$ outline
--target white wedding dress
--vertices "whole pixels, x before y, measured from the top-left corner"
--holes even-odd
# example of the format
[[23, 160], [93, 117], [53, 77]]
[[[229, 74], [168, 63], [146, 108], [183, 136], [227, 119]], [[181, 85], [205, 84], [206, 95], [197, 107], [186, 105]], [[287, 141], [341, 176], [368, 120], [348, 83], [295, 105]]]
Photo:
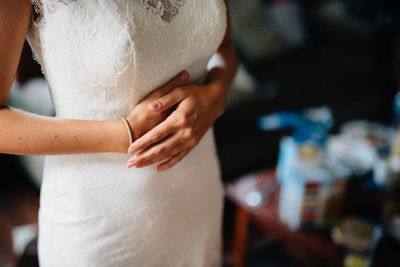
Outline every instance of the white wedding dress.
[[[221, 253], [221, 221], [223, 201], [223, 191], [212, 131], [210, 130], [195, 149], [180, 163], [167, 171], [157, 174], [154, 165], [143, 169], [127, 168], [128, 154], [108, 153], [50, 156], [46, 158], [41, 195], [39, 218], [39, 260], [42, 267], [74, 267], [131, 266], [184, 267], [219, 266]], [[207, 63], [222, 41], [226, 28], [226, 9], [224, 0], [33, 0], [35, 8], [27, 37], [37, 59], [40, 63], [50, 88], [57, 117], [93, 120], [117, 120], [129, 114], [133, 106], [152, 91], [165, 83], [182, 70], [187, 70], [190, 74], [192, 83], [204, 82]]]

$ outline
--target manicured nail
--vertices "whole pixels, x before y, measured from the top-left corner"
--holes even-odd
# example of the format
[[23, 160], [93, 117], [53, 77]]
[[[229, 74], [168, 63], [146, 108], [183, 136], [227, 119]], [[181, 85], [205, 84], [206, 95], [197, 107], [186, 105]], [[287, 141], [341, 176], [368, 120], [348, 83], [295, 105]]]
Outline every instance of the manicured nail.
[[155, 109], [155, 110], [160, 108], [161, 106], [161, 104], [157, 101], [154, 102], [150, 104], [149, 103], [150, 108]]
[[135, 151], [137, 147], [133, 146], [130, 146], [128, 150], [128, 153], [131, 154]]
[[183, 81], [185, 81], [188, 77], [188, 73], [185, 71], [183, 71], [180, 75], [180, 79]]
[[135, 165], [136, 163], [136, 161], [134, 160], [132, 161], [128, 161], [127, 166], [129, 168]]
[[165, 166], [161, 166], [157, 168], [156, 169], [157, 173], [163, 172], [166, 168]]

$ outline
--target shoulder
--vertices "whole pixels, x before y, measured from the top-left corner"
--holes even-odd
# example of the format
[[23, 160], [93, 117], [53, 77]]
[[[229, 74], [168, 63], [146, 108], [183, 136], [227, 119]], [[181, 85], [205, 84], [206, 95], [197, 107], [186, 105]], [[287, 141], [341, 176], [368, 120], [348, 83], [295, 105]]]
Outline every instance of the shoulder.
[[0, 3], [0, 13], [1, 19], [7, 19], [10, 23], [10, 19], [23, 20], [31, 17], [32, 9], [32, 4], [31, 0], [1, 0]]
[[[16, 31], [20, 26], [25, 28], [26, 22], [30, 20], [32, 13], [32, 4], [31, 0], [0, 0], [0, 28], [2, 32], [9, 30]], [[6, 28], [1, 26], [5, 25]]]

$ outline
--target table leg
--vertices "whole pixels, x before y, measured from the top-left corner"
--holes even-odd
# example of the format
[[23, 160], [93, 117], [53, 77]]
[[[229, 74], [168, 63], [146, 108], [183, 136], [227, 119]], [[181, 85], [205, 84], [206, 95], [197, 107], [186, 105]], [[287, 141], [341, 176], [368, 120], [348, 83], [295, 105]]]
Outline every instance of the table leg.
[[0, 266], [14, 266], [15, 264], [14, 260], [15, 260], [12, 244], [12, 227], [7, 221], [0, 217]]
[[234, 253], [233, 257], [234, 257], [233, 267], [246, 267], [246, 259], [248, 232], [248, 227], [250, 215], [246, 210], [240, 207], [237, 207], [236, 214], [235, 236], [234, 237]]

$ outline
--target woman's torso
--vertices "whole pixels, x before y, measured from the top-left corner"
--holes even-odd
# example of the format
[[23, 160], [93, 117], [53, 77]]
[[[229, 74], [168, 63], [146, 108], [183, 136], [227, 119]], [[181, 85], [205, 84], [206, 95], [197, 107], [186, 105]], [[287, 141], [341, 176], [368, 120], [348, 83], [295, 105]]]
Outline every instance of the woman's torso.
[[91, 119], [117, 119], [128, 114], [134, 104], [138, 102], [150, 92], [165, 83], [182, 70], [188, 70], [191, 75], [191, 82], [201, 81], [204, 77], [208, 60], [217, 49], [224, 35], [226, 26], [226, 12], [223, 0], [72, 0], [33, 0], [38, 2], [37, 8], [42, 14], [31, 27], [27, 37], [42, 67], [51, 91], [57, 115], [61, 117]]
[[[220, 234], [219, 227], [222, 204], [222, 188], [212, 131], [209, 131], [198, 145], [182, 162], [165, 172], [157, 174], [153, 165], [142, 169], [126, 168], [127, 154], [112, 153], [49, 156], [46, 161], [41, 194], [39, 250], [41, 266], [133, 266], [210, 266], [218, 261]], [[39, 1], [34, 0], [38, 12], [36, 23], [32, 23], [27, 36], [49, 84], [57, 117], [66, 118], [100, 120], [113, 120], [126, 116], [137, 102], [182, 70], [188, 70], [193, 83], [204, 81], [207, 62], [217, 49], [223, 38], [226, 27], [226, 9], [223, 0], [48, 0]], [[174, 4], [175, 10], [164, 12], [160, 3]]]

